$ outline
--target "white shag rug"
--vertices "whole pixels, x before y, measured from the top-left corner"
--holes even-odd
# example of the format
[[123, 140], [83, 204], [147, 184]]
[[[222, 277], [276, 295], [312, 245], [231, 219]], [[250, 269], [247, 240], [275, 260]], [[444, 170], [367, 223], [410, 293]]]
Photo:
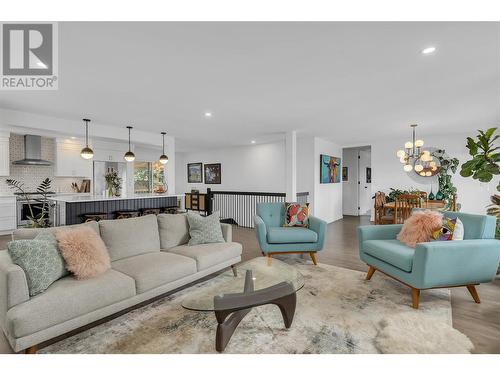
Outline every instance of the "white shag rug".
[[[365, 273], [323, 264], [316, 266], [301, 260], [289, 260], [305, 277], [305, 286], [297, 294], [297, 308], [291, 329], [285, 329], [279, 308], [270, 305], [254, 308], [239, 325], [226, 348], [225, 353], [469, 353], [473, 348], [471, 341], [463, 334], [452, 327], [450, 292], [446, 289], [421, 291], [420, 310], [412, 310], [410, 289], [380, 273], [376, 272], [371, 281], [364, 281]], [[38, 353], [215, 353], [215, 343], [216, 321], [213, 313], [189, 311], [181, 307], [181, 300], [191, 292], [216, 281], [212, 279], [176, 293], [93, 328], [41, 349]]]

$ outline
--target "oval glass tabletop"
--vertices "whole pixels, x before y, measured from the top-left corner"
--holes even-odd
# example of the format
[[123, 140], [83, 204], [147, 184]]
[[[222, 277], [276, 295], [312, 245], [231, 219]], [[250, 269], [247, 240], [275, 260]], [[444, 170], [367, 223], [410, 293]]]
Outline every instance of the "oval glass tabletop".
[[202, 311], [214, 311], [225, 307], [215, 307], [214, 300], [227, 297], [235, 297], [244, 305], [245, 299], [250, 300], [256, 295], [260, 293], [264, 296], [268, 295], [277, 298], [284, 296], [292, 292], [296, 292], [304, 286], [304, 279], [302, 275], [296, 268], [276, 259], [269, 262], [267, 257], [259, 257], [235, 266], [237, 270], [237, 276], [234, 276], [233, 271], [229, 270], [217, 276], [209, 281], [207, 285], [202, 285], [183, 299], [182, 306], [187, 309]]

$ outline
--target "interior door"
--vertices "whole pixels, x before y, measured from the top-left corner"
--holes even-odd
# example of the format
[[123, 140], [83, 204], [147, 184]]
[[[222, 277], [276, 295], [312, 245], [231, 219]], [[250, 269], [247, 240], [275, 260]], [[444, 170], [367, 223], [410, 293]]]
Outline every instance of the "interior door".
[[358, 187], [359, 201], [359, 215], [371, 215], [371, 150], [367, 150], [359, 150], [359, 165], [358, 172], [359, 182]]

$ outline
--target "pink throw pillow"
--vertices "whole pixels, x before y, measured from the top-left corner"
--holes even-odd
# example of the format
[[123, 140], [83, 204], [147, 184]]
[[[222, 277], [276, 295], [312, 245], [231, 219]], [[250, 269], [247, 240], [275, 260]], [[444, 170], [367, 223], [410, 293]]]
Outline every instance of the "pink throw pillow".
[[76, 278], [80, 280], [95, 277], [103, 273], [110, 268], [110, 258], [108, 252], [104, 243], [98, 234], [93, 229], [86, 227], [72, 229], [61, 229], [56, 232], [56, 236], [59, 248], [63, 257], [66, 262], [66, 268], [73, 273]]
[[398, 240], [410, 247], [415, 248], [417, 243], [422, 242], [427, 242], [431, 241], [433, 232], [442, 226], [442, 214], [435, 211], [426, 210], [424, 211], [418, 211], [414, 213], [405, 221], [401, 230], [397, 236]]

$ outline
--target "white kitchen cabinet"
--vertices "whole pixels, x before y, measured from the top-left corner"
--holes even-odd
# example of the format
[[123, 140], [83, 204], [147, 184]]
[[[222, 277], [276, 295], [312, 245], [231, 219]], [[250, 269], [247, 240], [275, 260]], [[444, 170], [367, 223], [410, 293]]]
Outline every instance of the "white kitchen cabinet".
[[126, 151], [120, 150], [112, 150], [108, 149], [106, 150], [98, 148], [94, 149], [94, 160], [97, 161], [104, 161], [121, 162], [125, 162], [124, 157], [124, 155]]
[[78, 141], [65, 139], [56, 139], [56, 159], [54, 171], [54, 175], [58, 177], [75, 177], [92, 178], [92, 159], [88, 160], [84, 159], [79, 155], [84, 145]]
[[0, 176], [10, 176], [10, 158], [9, 149], [10, 151], [9, 142], [10, 134], [7, 132], [0, 132]]
[[16, 196], [0, 196], [0, 235], [8, 234], [17, 228], [16, 209]]

